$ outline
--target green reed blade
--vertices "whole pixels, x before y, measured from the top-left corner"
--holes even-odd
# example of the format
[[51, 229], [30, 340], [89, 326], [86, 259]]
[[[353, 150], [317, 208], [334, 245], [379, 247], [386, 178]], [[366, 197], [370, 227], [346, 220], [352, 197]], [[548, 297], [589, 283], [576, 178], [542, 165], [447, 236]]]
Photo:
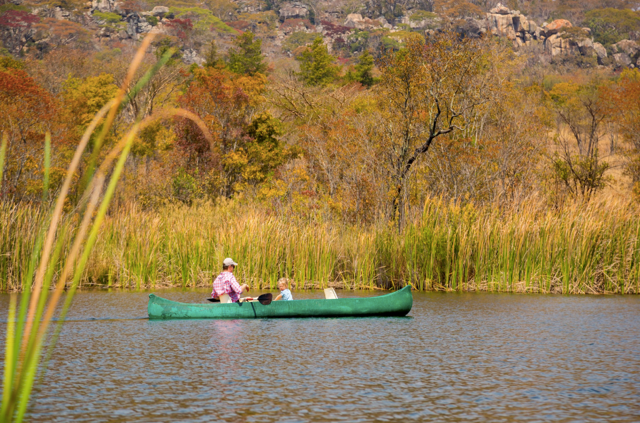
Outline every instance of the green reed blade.
[[126, 144], [121, 153], [120, 158], [113, 171], [108, 187], [96, 216], [90, 233], [85, 244], [81, 257], [77, 264], [72, 284], [68, 292], [57, 323], [50, 345], [45, 362], [47, 365], [51, 356], [53, 347], [56, 343], [62, 328], [67, 313], [70, 307], [75, 293], [96, 240], [116, 187], [120, 177], [134, 138], [136, 134], [136, 130], [132, 130]]
[[[31, 294], [31, 285], [40, 253], [43, 243], [45, 234], [43, 225], [39, 233], [34, 247], [31, 256], [26, 275], [23, 280], [23, 287], [16, 325], [16, 335], [14, 345], [14, 357], [19, 357], [22, 344], [19, 340], [22, 338], [28, 311]], [[19, 374], [23, 371], [16, 365], [13, 369], [15, 373], [13, 380], [19, 380], [23, 377]]]
[[0, 146], [0, 194], [2, 190], [3, 181], [3, 177], [4, 163], [6, 154], [7, 142], [8, 142], [7, 137], [7, 133], [3, 132], [2, 136], [2, 140]]
[[18, 338], [15, 337], [15, 327], [17, 296], [12, 295], [10, 298], [6, 333], [5, 360], [3, 384], [3, 388], [2, 405], [0, 409], [0, 418], [4, 421], [10, 421], [10, 413], [11, 395], [13, 391], [12, 387], [14, 386], [13, 381], [15, 375], [16, 357], [14, 354], [14, 343], [19, 343]]
[[18, 407], [15, 419], [15, 423], [21, 423], [24, 418], [29, 402], [29, 400], [32, 390], [34, 384], [35, 376], [41, 352], [43, 342], [43, 338], [37, 338], [36, 344], [33, 353], [25, 356], [25, 361], [21, 383], [18, 387], [19, 388]]
[[49, 183], [50, 172], [51, 156], [51, 137], [50, 132], [47, 131], [45, 136], [44, 159], [44, 170], [43, 191], [42, 200], [43, 202], [47, 201], [48, 197]]
[[[39, 322], [42, 317], [45, 308], [46, 302], [55, 271], [63, 249], [65, 245], [66, 227], [63, 227], [58, 239], [48, 268], [43, 283], [41, 295], [38, 301], [38, 305], [34, 319], [34, 321]], [[29, 343], [27, 347], [27, 355], [34, 353], [37, 340], [37, 335], [38, 331], [33, 330], [30, 336]], [[43, 370], [41, 370], [41, 380], [47, 366], [43, 366]]]

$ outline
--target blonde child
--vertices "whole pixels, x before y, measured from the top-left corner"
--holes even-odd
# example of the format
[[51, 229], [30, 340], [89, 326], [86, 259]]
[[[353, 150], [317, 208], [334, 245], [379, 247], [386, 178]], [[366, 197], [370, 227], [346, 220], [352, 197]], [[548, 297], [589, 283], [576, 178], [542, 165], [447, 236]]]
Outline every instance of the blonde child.
[[281, 300], [290, 301], [288, 300], [293, 300], [292, 295], [289, 289], [288, 288], [287, 280], [285, 278], [281, 278], [278, 282], [278, 288], [280, 291], [280, 295], [277, 296], [274, 301]]

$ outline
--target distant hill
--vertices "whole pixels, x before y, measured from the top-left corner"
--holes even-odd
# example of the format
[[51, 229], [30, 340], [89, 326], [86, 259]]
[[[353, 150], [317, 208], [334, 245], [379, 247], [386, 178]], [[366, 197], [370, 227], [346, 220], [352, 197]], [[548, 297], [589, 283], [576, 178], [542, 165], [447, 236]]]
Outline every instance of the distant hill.
[[426, 35], [445, 27], [452, 28], [467, 37], [495, 36], [503, 38], [520, 54], [541, 62], [568, 61], [582, 67], [604, 66], [623, 67], [640, 67], [640, 11], [640, 2], [626, 1], [590, 1], [569, 7], [566, 2], [515, 2], [509, 7], [491, 2], [456, 0], [405, 0], [389, 1], [319, 0], [297, 1], [262, 0], [127, 0], [123, 2], [111, 0], [94, 0], [90, 3], [77, 0], [0, 0], [0, 40], [4, 52], [19, 56], [28, 53], [42, 54], [64, 45], [82, 49], [100, 49], [121, 43], [134, 43], [147, 33], [152, 31], [165, 35], [183, 50], [183, 57], [186, 63], [203, 63], [209, 41], [215, 40], [223, 52], [237, 35], [249, 30], [262, 40], [263, 51], [270, 60], [296, 55], [299, 49], [321, 36], [333, 54], [347, 59], [366, 50], [397, 49], [411, 32]]

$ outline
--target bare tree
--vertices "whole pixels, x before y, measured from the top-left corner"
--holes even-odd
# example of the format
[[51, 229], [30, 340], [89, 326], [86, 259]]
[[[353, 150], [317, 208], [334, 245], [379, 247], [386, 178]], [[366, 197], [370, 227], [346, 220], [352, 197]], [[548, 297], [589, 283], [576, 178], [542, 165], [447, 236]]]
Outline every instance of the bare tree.
[[492, 88], [493, 78], [488, 66], [486, 40], [461, 39], [451, 32], [442, 32], [425, 42], [418, 38], [409, 40], [405, 48], [382, 59], [379, 64], [382, 71], [381, 83], [376, 88], [378, 100], [378, 116], [375, 124], [371, 128], [370, 136], [376, 140], [380, 155], [386, 162], [385, 169], [391, 183], [391, 218], [397, 222], [398, 228], [402, 227], [407, 183], [417, 161], [428, 152], [436, 138], [457, 132], [464, 136], [472, 133], [476, 109], [487, 102], [487, 94]]
[[595, 84], [585, 86], [569, 83], [559, 83], [550, 92], [553, 108], [559, 120], [556, 137], [557, 151], [552, 155], [554, 175], [564, 186], [571, 195], [588, 201], [593, 194], [604, 187], [607, 182], [606, 173], [610, 166], [601, 155], [599, 143], [603, 135], [604, 122], [608, 117], [608, 109], [601, 97], [598, 88]]

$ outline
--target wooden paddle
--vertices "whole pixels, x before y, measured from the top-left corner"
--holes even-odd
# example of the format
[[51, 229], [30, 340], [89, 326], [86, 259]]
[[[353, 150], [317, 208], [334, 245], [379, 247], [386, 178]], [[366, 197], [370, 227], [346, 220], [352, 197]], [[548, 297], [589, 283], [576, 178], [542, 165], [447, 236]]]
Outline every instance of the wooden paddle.
[[[272, 301], [273, 296], [271, 293], [267, 293], [259, 296], [257, 299], [262, 305], [269, 305]], [[208, 301], [213, 302], [219, 302], [219, 300], [217, 299], [211, 298], [207, 298]]]

